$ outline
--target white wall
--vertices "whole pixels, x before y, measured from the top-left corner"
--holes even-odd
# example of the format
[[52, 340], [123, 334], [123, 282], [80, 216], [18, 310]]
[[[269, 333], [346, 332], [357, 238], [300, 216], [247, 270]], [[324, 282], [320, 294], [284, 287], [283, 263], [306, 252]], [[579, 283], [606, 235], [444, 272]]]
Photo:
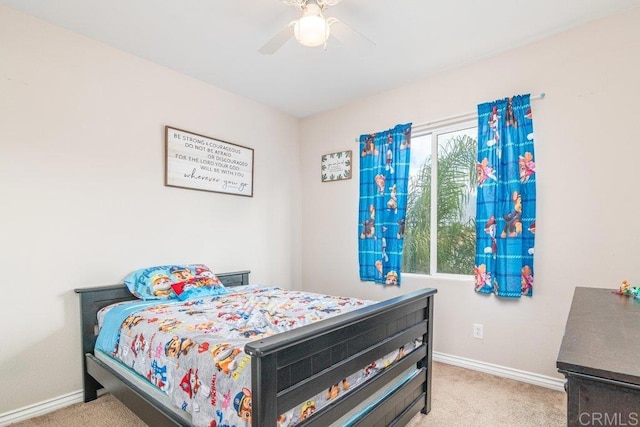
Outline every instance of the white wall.
[[[623, 278], [639, 285], [640, 199], [637, 174], [640, 151], [638, 140], [640, 45], [640, 7], [617, 16], [605, 19], [507, 53], [426, 79], [302, 121], [303, 284], [307, 290], [383, 299], [424, 287], [436, 287], [434, 351], [559, 378], [555, 363], [575, 285], [617, 289]], [[357, 218], [359, 185], [357, 136], [386, 129], [403, 122], [422, 123], [477, 109], [476, 104], [518, 94], [547, 92], [546, 100], [533, 101], [538, 201], [534, 297], [510, 300], [474, 294], [472, 280], [466, 282], [405, 275], [402, 287], [398, 290], [358, 281]], [[349, 149], [355, 151], [354, 178], [348, 181], [321, 183], [318, 165], [322, 154]], [[472, 323], [484, 323], [484, 340], [472, 339]]]
[[[203, 262], [217, 271], [252, 270], [252, 281], [290, 286], [299, 283], [301, 274], [300, 245], [299, 121], [295, 118], [9, 9], [0, 5], [0, 244], [2, 350], [0, 354], [0, 413], [81, 389], [81, 363], [78, 300], [73, 288], [118, 283], [134, 268], [164, 263]], [[164, 125], [169, 125], [255, 148], [254, 198], [164, 187]]]

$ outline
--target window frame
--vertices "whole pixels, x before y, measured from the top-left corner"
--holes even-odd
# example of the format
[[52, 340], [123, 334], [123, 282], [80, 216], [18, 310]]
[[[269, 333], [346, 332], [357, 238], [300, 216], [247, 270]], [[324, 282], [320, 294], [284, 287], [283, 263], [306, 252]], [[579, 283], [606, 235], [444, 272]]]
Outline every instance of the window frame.
[[477, 116], [475, 117], [467, 117], [451, 122], [444, 124], [428, 124], [424, 126], [416, 126], [412, 131], [412, 139], [431, 135], [431, 147], [430, 154], [432, 159], [431, 170], [431, 210], [430, 217], [431, 221], [430, 252], [429, 273], [402, 272], [403, 275], [409, 275], [422, 278], [426, 277], [462, 281], [473, 280], [473, 274], [442, 273], [437, 271], [438, 251], [437, 245], [438, 241], [438, 219], [437, 215], [438, 209], [438, 182], [437, 178], [438, 174], [438, 136], [449, 133], [457, 132], [473, 128], [478, 129]]

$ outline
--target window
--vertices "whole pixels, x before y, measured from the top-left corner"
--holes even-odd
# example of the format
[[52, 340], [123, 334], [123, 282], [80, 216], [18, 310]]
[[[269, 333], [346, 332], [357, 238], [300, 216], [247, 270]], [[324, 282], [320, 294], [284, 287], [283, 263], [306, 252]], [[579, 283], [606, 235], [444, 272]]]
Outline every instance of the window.
[[466, 122], [458, 125], [416, 132], [412, 135], [410, 175], [403, 255], [403, 272], [423, 274], [447, 274], [472, 275], [475, 258], [475, 226], [477, 175], [476, 171], [477, 157], [477, 124], [470, 122]]

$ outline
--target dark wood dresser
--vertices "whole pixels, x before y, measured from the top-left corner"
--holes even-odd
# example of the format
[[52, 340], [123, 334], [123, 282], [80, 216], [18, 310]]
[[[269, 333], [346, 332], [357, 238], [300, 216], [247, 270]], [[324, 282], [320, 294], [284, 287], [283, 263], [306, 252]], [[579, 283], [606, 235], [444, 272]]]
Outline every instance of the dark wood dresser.
[[557, 361], [557, 370], [565, 375], [568, 403], [567, 426], [640, 426], [640, 299], [614, 294], [612, 289], [576, 287]]

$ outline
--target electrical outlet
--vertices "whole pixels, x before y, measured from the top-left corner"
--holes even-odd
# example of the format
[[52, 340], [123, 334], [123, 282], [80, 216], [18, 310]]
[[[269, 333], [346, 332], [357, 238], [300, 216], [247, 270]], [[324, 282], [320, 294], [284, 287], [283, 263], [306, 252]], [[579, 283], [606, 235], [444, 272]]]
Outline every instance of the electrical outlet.
[[475, 338], [482, 339], [483, 337], [483, 325], [481, 324], [473, 324], [473, 337]]

